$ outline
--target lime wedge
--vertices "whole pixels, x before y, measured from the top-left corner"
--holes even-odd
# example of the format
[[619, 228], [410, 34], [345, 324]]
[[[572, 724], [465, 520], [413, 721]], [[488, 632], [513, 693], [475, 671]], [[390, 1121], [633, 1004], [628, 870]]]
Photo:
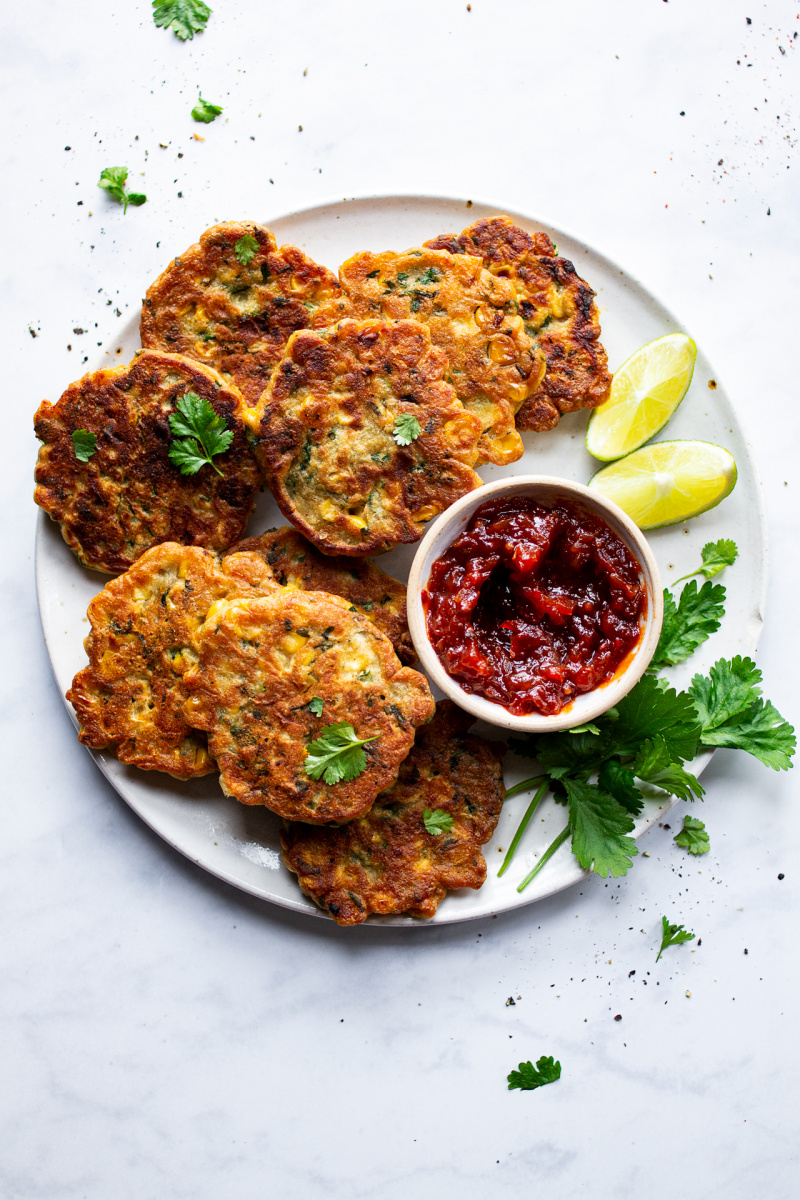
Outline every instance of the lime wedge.
[[654, 436], [664, 427], [683, 399], [691, 381], [696, 357], [696, 344], [685, 334], [673, 333], [650, 342], [632, 354], [614, 375], [608, 400], [592, 412], [586, 435], [586, 446], [591, 454], [602, 461], [612, 461], [632, 452]]
[[713, 508], [731, 492], [737, 481], [737, 468], [733, 457], [726, 449], [711, 443], [689, 440], [677, 440], [656, 443], [641, 449], [599, 470], [588, 485], [619, 505], [640, 528], [647, 529], [681, 522]]

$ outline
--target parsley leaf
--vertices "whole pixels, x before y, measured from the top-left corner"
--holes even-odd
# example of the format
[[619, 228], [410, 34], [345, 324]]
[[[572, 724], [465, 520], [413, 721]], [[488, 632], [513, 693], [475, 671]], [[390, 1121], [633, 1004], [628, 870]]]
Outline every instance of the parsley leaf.
[[703, 822], [691, 816], [685, 816], [682, 830], [674, 836], [673, 841], [693, 855], [701, 855], [707, 853], [711, 847], [709, 837]]
[[201, 0], [153, 0], [153, 18], [156, 26], [171, 29], [180, 40], [192, 40], [195, 34], [204, 30], [212, 10]]
[[676, 583], [695, 575], [701, 574], [709, 579], [720, 573], [725, 567], [733, 564], [738, 556], [738, 549], [735, 542], [730, 539], [720, 539], [714, 543], [707, 543], [701, 550], [702, 563], [700, 567], [675, 581]]
[[258, 242], [254, 236], [250, 234], [245, 234], [234, 243], [234, 250], [236, 257], [242, 266], [247, 266], [252, 261], [259, 248]]
[[508, 1090], [532, 1090], [558, 1080], [561, 1075], [561, 1065], [559, 1061], [554, 1061], [553, 1056], [542, 1056], [537, 1062], [535, 1068], [530, 1061], [520, 1063], [517, 1071], [512, 1070], [507, 1077], [508, 1081]]
[[408, 413], [401, 413], [395, 421], [393, 431], [393, 437], [397, 444], [401, 446], [406, 446], [418, 438], [421, 432], [421, 426], [416, 417]]
[[760, 687], [761, 673], [750, 659], [737, 656], [729, 661], [720, 658], [711, 669], [708, 676], [695, 675], [688, 691], [694, 699], [702, 727], [701, 741], [704, 746], [720, 746], [743, 749], [753, 755], [766, 765], [776, 770], [789, 769], [796, 747], [795, 731], [769, 701], [762, 700]]
[[182, 475], [193, 475], [207, 463], [221, 476], [222, 472], [212, 461], [212, 457], [226, 451], [233, 441], [235, 431], [228, 429], [224, 418], [217, 415], [208, 400], [192, 392], [188, 392], [177, 400], [177, 413], [169, 417], [169, 426], [175, 437], [181, 440], [171, 442], [168, 458], [179, 467]]
[[685, 800], [691, 800], [696, 796], [701, 798], [705, 791], [697, 779], [683, 768], [681, 762], [673, 758], [665, 741], [660, 734], [642, 744], [632, 764], [632, 773], [641, 779]]
[[445, 832], [450, 832], [454, 823], [454, 817], [441, 809], [432, 810], [426, 807], [423, 812], [423, 821], [427, 832], [434, 836], [438, 836]]
[[128, 169], [124, 167], [112, 167], [103, 169], [97, 186], [106, 190], [113, 199], [122, 204], [124, 213], [126, 213], [128, 205], [140, 206], [146, 202], [146, 195], [127, 192], [124, 187], [128, 176]]
[[677, 607], [670, 591], [664, 589], [664, 620], [658, 644], [649, 669], [655, 670], [682, 662], [719, 627], [724, 612], [725, 588], [721, 585], [714, 585], [709, 581], [704, 582], [698, 592], [697, 582], [693, 580], [682, 589]]
[[209, 124], [213, 122], [223, 111], [222, 107], [218, 106], [206, 101], [199, 95], [197, 104], [191, 111], [192, 118], [197, 122]]
[[315, 697], [309, 702], [308, 706], [313, 715], [318, 717], [322, 715], [324, 703], [321, 697]]
[[662, 939], [660, 948], [656, 960], [658, 962], [664, 950], [673, 945], [682, 944], [694, 940], [696, 935], [685, 930], [683, 925], [676, 925], [670, 924], [666, 916], [662, 916]]
[[569, 809], [569, 827], [572, 837], [572, 850], [583, 869], [592, 869], [604, 879], [610, 874], [615, 878], [626, 874], [638, 852], [634, 840], [626, 835], [634, 829], [634, 821], [613, 797], [595, 785], [565, 778], [564, 785], [567, 793]]
[[346, 722], [340, 722], [323, 728], [318, 738], [309, 744], [305, 764], [306, 774], [313, 779], [323, 778], [326, 784], [332, 785], [342, 781], [347, 782], [356, 778], [366, 769], [367, 761], [362, 746], [377, 739], [378, 735], [364, 739], [358, 739], [352, 725]]
[[72, 432], [71, 437], [76, 458], [83, 463], [88, 462], [95, 452], [97, 443], [97, 434], [83, 429], [79, 429]]

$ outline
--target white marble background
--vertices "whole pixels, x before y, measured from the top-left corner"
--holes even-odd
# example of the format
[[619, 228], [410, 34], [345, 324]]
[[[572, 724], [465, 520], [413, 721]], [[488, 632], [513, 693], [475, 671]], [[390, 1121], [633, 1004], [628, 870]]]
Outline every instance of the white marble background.
[[[671, 842], [681, 815], [646, 837], [627, 879], [589, 882], [512, 916], [432, 930], [349, 930], [289, 915], [233, 891], [170, 850], [127, 809], [77, 744], [41, 642], [34, 590], [31, 415], [42, 397], [56, 398], [166, 262], [212, 221], [238, 215], [265, 218], [325, 200], [373, 193], [422, 192], [489, 198], [571, 229], [632, 271], [682, 316], [728, 386], [760, 460], [773, 540], [770, 600], [760, 655], [768, 696], [797, 723], [798, 170], [796, 112], [800, 15], [782, 0], [472, 0], [327, 0], [288, 4], [217, 0], [206, 32], [186, 45], [153, 25], [146, 0], [36, 0], [8, 7], [3, 19], [2, 322], [6, 387], [3, 405], [3, 752], [0, 1196], [5, 1200], [163, 1200], [547, 1197], [785, 1198], [798, 1195], [797, 910], [800, 830], [795, 779], [722, 751], [704, 777], [712, 853], [696, 862]], [[507, 1092], [505, 1076], [520, 1060], [553, 1053], [564, 1065], [560, 1083], [533, 1093]], [[149, 201], [125, 216], [95, 186], [101, 168], [125, 163]], [[703, 940], [655, 959], [661, 913], [686, 924]], [[198, 91], [226, 111], [208, 128], [189, 120]]]

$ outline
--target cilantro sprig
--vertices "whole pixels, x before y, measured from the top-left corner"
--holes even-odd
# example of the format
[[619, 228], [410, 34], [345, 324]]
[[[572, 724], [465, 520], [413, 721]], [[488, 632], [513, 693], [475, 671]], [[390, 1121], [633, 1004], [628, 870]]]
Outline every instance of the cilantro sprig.
[[433, 809], [425, 808], [423, 811], [423, 822], [427, 832], [434, 836], [439, 836], [443, 833], [449, 832], [452, 828], [454, 823], [454, 817], [441, 809]]
[[96, 451], [97, 441], [97, 435], [85, 429], [79, 429], [72, 432], [71, 437], [76, 458], [80, 461], [85, 463], [89, 461]]
[[128, 176], [128, 167], [110, 167], [102, 170], [97, 186], [106, 191], [115, 200], [123, 205], [123, 212], [126, 213], [129, 204], [137, 207], [143, 205], [148, 198], [143, 194], [127, 192], [125, 186]]
[[730, 539], [720, 539], [716, 542], [706, 544], [702, 549], [701, 553], [702, 565], [695, 570], [679, 578], [675, 583], [681, 582], [695, 575], [703, 574], [708, 580], [718, 574], [727, 566], [733, 565], [738, 556], [738, 548], [735, 542]]
[[307, 775], [314, 780], [322, 778], [327, 785], [355, 780], [366, 768], [367, 761], [363, 746], [377, 739], [378, 735], [363, 739], [357, 737], [354, 727], [346, 721], [324, 726], [317, 738], [308, 745], [304, 767]]
[[763, 700], [760, 685], [762, 679], [761, 672], [750, 659], [737, 656], [730, 661], [718, 660], [711, 669], [708, 676], [695, 675], [689, 689], [701, 723], [701, 743], [705, 746], [738, 748], [747, 751], [767, 766], [777, 770], [789, 770], [796, 747], [795, 731], [769, 701]]
[[309, 702], [308, 706], [313, 715], [318, 716], [322, 715], [324, 704], [322, 698], [317, 696], [312, 698]]
[[679, 846], [687, 850], [690, 854], [698, 856], [707, 853], [710, 849], [710, 840], [704, 822], [687, 814], [684, 818], [683, 828], [674, 836], [673, 841]]
[[213, 122], [223, 111], [222, 107], [211, 103], [205, 100], [199, 94], [197, 104], [191, 111], [191, 116], [196, 122], [209, 124]]
[[512, 1070], [507, 1077], [508, 1083], [508, 1090], [533, 1090], [556, 1081], [561, 1077], [561, 1066], [560, 1061], [554, 1061], [553, 1056], [542, 1056], [537, 1061], [535, 1067], [531, 1061], [519, 1063], [518, 1070]]
[[724, 614], [725, 588], [706, 580], [699, 589], [694, 579], [683, 587], [677, 606], [669, 590], [664, 590], [664, 618], [661, 632], [655, 653], [650, 665], [651, 671], [681, 663], [719, 627]]
[[250, 234], [245, 234], [234, 243], [234, 251], [237, 259], [241, 265], [245, 266], [249, 265], [257, 252], [259, 247], [258, 242], [254, 236]]
[[234, 430], [228, 429], [224, 418], [217, 415], [208, 400], [192, 392], [188, 392], [177, 400], [177, 412], [169, 417], [169, 427], [176, 439], [170, 445], [168, 456], [184, 475], [194, 475], [207, 463], [220, 477], [223, 473], [211, 459], [229, 449], [234, 437]]
[[692, 932], [686, 931], [682, 924], [671, 924], [666, 916], [662, 916], [662, 938], [660, 948], [657, 957], [655, 961], [658, 962], [664, 950], [674, 945], [683, 944], [695, 939], [696, 935]]
[[393, 429], [393, 437], [397, 444], [401, 446], [407, 446], [417, 439], [420, 435], [421, 431], [421, 426], [418, 420], [413, 414], [407, 413], [402, 413], [396, 418]]
[[153, 19], [156, 26], [167, 29], [172, 29], [179, 41], [192, 40], [195, 34], [204, 30], [212, 11], [202, 0], [152, 0], [153, 8]]

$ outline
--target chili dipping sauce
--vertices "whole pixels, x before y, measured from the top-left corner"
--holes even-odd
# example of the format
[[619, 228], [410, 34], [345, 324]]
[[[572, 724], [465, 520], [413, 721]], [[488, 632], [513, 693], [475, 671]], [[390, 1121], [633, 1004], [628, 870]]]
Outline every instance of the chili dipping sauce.
[[492, 499], [478, 508], [467, 527], [433, 565], [423, 598], [429, 638], [445, 670], [468, 692], [477, 693], [507, 708], [513, 715], [557, 714], [580, 695], [611, 679], [638, 642], [645, 622], [647, 598], [640, 565], [605, 521], [566, 500], [549, 507], [527, 496]]

